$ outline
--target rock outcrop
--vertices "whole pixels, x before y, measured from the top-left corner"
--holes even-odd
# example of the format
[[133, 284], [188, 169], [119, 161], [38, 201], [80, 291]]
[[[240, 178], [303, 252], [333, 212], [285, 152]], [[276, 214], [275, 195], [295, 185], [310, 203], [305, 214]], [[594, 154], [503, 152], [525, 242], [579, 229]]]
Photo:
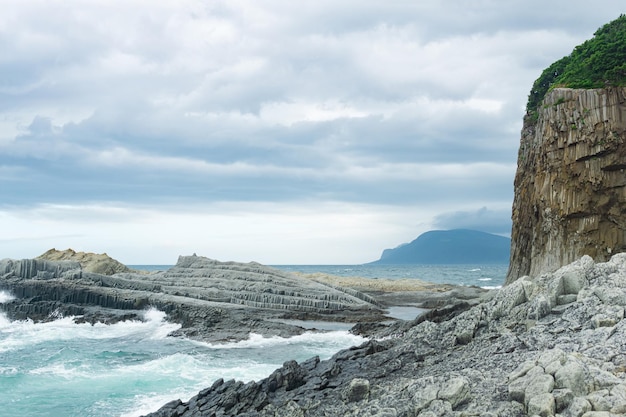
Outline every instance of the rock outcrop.
[[[179, 258], [178, 263], [168, 271], [146, 274], [127, 272], [108, 275], [86, 271], [78, 260], [53, 261], [42, 259], [0, 260], [0, 290], [9, 291], [16, 299], [2, 305], [2, 309], [13, 319], [30, 318], [37, 321], [53, 319], [61, 315], [81, 315], [83, 320], [111, 322], [141, 316], [141, 309], [153, 306], [167, 313], [170, 320], [181, 323], [183, 334], [207, 340], [246, 339], [251, 331], [267, 335], [278, 334], [287, 335], [301, 333], [304, 329], [274, 320], [292, 317], [354, 322], [364, 320], [379, 321], [385, 319], [382, 305], [373, 298], [359, 291], [317, 282], [289, 273], [255, 263], [221, 262], [193, 255]], [[85, 256], [69, 258], [83, 260]]]
[[524, 121], [519, 152], [512, 217], [513, 222], [510, 267], [507, 278], [508, 284], [525, 275], [536, 276], [543, 272], [553, 271], [587, 254], [597, 261], [607, 261], [613, 254], [626, 251], [626, 88], [615, 87], [604, 89], [572, 89], [556, 88], [548, 93], [537, 110], [537, 118], [527, 116]]
[[249, 383], [219, 380], [187, 401], [172, 401], [148, 417], [183, 417], [234, 416], [260, 417], [295, 416], [415, 416], [419, 417], [504, 416], [562, 416], [591, 417], [624, 415], [626, 411], [626, 270], [626, 254], [618, 254], [605, 263], [596, 263], [587, 256], [552, 273], [547, 273], [533, 279], [526, 277], [492, 293], [492, 298], [452, 318], [439, 321], [421, 317], [412, 322], [398, 323], [379, 332], [377, 337], [361, 346], [340, 352], [327, 361], [312, 358], [300, 364], [290, 360], [264, 380]]
[[77, 252], [71, 249], [60, 251], [53, 248], [36, 258], [51, 261], [75, 261], [79, 263], [83, 271], [96, 273], [106, 275], [111, 275], [124, 272], [132, 272], [130, 268], [107, 255], [106, 253], [100, 254], [81, 252]]

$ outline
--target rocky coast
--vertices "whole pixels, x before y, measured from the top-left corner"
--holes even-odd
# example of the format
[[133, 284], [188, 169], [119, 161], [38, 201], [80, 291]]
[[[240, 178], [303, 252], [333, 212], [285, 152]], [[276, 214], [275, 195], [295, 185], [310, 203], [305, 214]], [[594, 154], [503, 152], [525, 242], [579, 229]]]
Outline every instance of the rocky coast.
[[363, 334], [378, 323], [389, 321], [388, 308], [394, 306], [425, 307], [448, 305], [465, 308], [486, 292], [478, 288], [430, 284], [419, 280], [411, 281], [352, 279], [348, 281], [339, 277], [288, 273], [256, 263], [222, 262], [199, 256], [181, 256], [175, 266], [168, 270], [149, 273], [133, 271], [106, 255], [53, 249], [34, 259], [13, 260], [9, 259], [0, 260], [0, 289], [10, 292], [16, 299], [2, 304], [2, 309], [11, 319], [45, 321], [64, 316], [77, 316], [79, 321], [114, 323], [121, 320], [142, 319], [145, 308], [154, 307], [167, 313], [168, 320], [182, 325], [177, 335], [209, 342], [244, 340], [251, 334], [290, 336], [305, 332], [302, 322], [312, 321], [358, 323]]
[[[88, 272], [88, 257], [78, 262], [70, 260], [54, 261], [39, 259], [0, 261], [0, 288], [17, 296], [2, 306], [11, 317], [32, 316], [39, 320], [50, 320], [64, 314], [80, 315], [80, 320], [115, 321], [138, 317], [144, 305], [155, 305], [167, 312], [171, 320], [184, 324], [179, 334], [206, 340], [229, 340], [246, 337], [250, 331], [286, 335], [305, 331], [300, 327], [284, 323], [294, 318], [359, 322], [352, 331], [369, 336], [368, 343], [340, 352], [324, 362], [315, 357], [300, 363], [289, 361], [263, 380], [248, 383], [219, 380], [192, 398], [173, 401], [148, 417], [233, 416], [553, 416], [614, 416], [626, 414], [626, 323], [623, 319], [626, 302], [626, 254], [616, 254], [608, 262], [595, 262], [588, 256], [548, 274], [521, 278], [499, 290], [462, 289], [419, 282], [345, 279], [322, 275], [304, 276], [286, 274], [258, 264], [223, 263], [197, 256], [181, 257], [173, 269], [156, 273], [123, 272], [107, 275]], [[391, 322], [384, 312], [391, 305], [430, 306], [429, 311], [413, 320]], [[244, 294], [265, 294], [258, 299]], [[272, 292], [262, 292], [264, 283]]]
[[401, 322], [379, 329], [367, 343], [339, 353], [326, 362], [313, 358], [302, 363], [288, 362], [264, 380], [247, 383], [219, 380], [188, 401], [173, 401], [148, 417], [235, 416], [460, 416], [547, 416], [606, 417], [626, 414], [626, 322], [623, 315], [626, 302], [626, 254], [620, 254], [603, 263], [595, 263], [588, 255], [554, 272], [520, 279], [500, 290], [490, 292], [487, 299], [460, 313], [449, 316], [426, 315], [409, 322]]

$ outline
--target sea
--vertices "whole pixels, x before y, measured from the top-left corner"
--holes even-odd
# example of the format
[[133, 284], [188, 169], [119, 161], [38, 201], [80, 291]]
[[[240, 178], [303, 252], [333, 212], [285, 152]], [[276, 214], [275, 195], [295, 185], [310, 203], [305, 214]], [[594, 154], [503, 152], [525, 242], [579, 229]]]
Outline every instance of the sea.
[[[289, 338], [261, 336], [253, 333], [244, 341], [214, 344], [167, 336], [180, 325], [167, 322], [164, 313], [152, 308], [145, 310], [143, 321], [127, 321], [109, 325], [101, 324], [75, 323], [74, 317], [60, 317], [51, 322], [11, 321], [1, 311], [2, 305], [14, 297], [9, 292], [0, 290], [0, 416], [6, 417], [137, 417], [156, 410], [165, 403], [179, 398], [185, 401], [220, 378], [246, 381], [259, 380], [268, 376], [288, 359], [302, 361], [317, 355], [324, 360], [340, 350], [362, 344], [366, 339], [350, 334], [346, 329], [321, 332], [309, 332]], [[278, 269], [308, 273], [323, 273], [344, 276], [357, 276], [372, 279], [419, 279], [433, 282], [496, 288], [503, 285], [508, 265], [310, 265], [276, 265]], [[135, 269], [153, 270], [168, 269], [169, 265], [130, 265]]]

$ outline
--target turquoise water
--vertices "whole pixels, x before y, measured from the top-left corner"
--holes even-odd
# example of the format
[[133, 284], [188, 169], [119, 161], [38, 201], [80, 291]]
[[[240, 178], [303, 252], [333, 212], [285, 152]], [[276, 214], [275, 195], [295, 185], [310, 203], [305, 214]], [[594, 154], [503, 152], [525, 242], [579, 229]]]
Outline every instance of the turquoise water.
[[[252, 336], [244, 342], [215, 345], [166, 336], [179, 326], [163, 321], [164, 314], [154, 309], [145, 312], [145, 322], [134, 321], [107, 325], [75, 324], [71, 318], [63, 318], [52, 322], [36, 324], [30, 321], [12, 322], [0, 313], [0, 414], [4, 417], [102, 417], [106, 416], [135, 417], [157, 409], [168, 401], [179, 398], [186, 400], [219, 378], [248, 381], [262, 379], [289, 359], [301, 361], [317, 355], [325, 359], [340, 350], [364, 342], [363, 338], [352, 335], [345, 331], [322, 333], [311, 333], [289, 338]], [[7, 299], [7, 293], [0, 293], [0, 297]]]
[[[340, 328], [324, 333], [310, 333], [290, 338], [265, 338], [254, 334], [244, 342], [215, 345], [166, 336], [179, 326], [165, 321], [163, 312], [147, 310], [143, 321], [131, 321], [108, 325], [76, 324], [70, 316], [46, 323], [34, 323], [30, 321], [10, 321], [0, 312], [0, 417], [135, 417], [154, 411], [167, 402], [179, 398], [186, 400], [219, 378], [248, 381], [262, 379], [289, 359], [302, 361], [318, 354], [324, 360], [343, 348], [361, 344], [364, 340]], [[497, 287], [503, 284], [507, 265], [436, 265], [381, 265], [283, 266], [277, 268], [308, 273], [320, 272], [334, 275], [392, 279], [415, 278], [434, 282]], [[11, 294], [0, 291], [0, 306], [11, 299]], [[150, 270], [168, 269], [170, 265], [133, 267]]]

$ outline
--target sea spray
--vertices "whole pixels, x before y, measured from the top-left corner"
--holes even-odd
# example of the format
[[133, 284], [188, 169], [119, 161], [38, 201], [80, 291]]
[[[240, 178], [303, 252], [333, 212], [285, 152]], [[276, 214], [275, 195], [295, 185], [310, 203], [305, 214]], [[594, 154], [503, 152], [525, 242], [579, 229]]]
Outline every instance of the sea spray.
[[9, 292], [2, 290], [0, 290], [0, 304], [9, 302], [15, 298]]
[[179, 398], [186, 400], [219, 378], [247, 381], [263, 379], [289, 359], [302, 361], [318, 354], [323, 360], [342, 349], [363, 343], [364, 339], [346, 332], [308, 333], [289, 338], [252, 335], [244, 341], [221, 344], [212, 344], [166, 336], [180, 326], [167, 322], [163, 312], [152, 309], [144, 312], [144, 321], [127, 321], [109, 325], [101, 324], [75, 323], [71, 316], [45, 323], [34, 323], [30, 321], [10, 321], [0, 314], [0, 389], [3, 399], [2, 415], [39, 416], [136, 417], [155, 410], [168, 401]]

